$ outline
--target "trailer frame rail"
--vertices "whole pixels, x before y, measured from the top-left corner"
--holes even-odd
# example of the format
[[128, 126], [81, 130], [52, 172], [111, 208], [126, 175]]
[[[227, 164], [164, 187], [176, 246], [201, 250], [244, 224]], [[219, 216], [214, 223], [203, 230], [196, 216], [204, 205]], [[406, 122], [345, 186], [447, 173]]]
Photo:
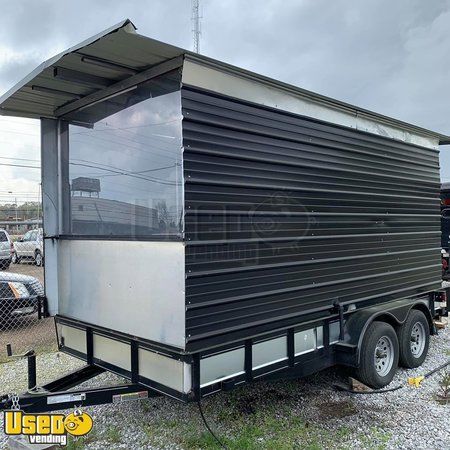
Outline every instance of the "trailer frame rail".
[[[106, 387], [84, 388], [72, 390], [71, 389], [106, 371], [105, 369], [94, 365], [86, 365], [79, 369], [42, 386], [29, 391], [19, 396], [15, 394], [5, 395], [0, 398], [0, 410], [7, 410], [17, 407], [21, 410], [28, 413], [48, 412], [58, 410], [70, 409], [96, 405], [143, 399], [162, 395], [157, 392], [136, 383], [122, 384]], [[16, 396], [15, 403], [13, 397]]]

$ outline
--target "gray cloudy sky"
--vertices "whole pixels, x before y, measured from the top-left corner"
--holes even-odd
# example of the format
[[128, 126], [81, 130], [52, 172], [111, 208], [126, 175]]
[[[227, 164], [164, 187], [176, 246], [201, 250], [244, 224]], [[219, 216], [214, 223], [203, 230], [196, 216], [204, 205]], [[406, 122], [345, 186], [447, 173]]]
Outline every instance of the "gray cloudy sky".
[[[375, 0], [201, 0], [203, 12], [201, 50], [204, 54], [323, 94], [438, 131], [450, 134], [450, 0]], [[0, 95], [44, 60], [127, 17], [135, 23], [139, 33], [183, 47], [192, 48], [190, 0], [38, 0], [0, 0], [2, 23], [0, 30]], [[39, 152], [38, 126], [36, 121], [0, 118], [0, 156], [11, 157], [30, 159], [23, 164], [38, 164]], [[0, 203], [7, 198], [8, 191], [36, 193], [39, 171], [31, 169], [18, 170], [0, 165]], [[450, 149], [443, 148], [441, 162], [443, 179], [450, 182]], [[13, 161], [1, 159], [0, 163]]]

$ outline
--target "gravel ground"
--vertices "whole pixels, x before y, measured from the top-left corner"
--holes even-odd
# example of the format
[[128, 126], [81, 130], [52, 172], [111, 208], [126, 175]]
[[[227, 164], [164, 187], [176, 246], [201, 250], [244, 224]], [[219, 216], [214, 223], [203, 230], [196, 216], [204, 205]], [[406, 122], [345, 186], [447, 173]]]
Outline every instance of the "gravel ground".
[[2, 329], [0, 332], [0, 364], [9, 360], [6, 351], [6, 345], [11, 343], [14, 354], [19, 354], [24, 353], [32, 348], [38, 353], [45, 353], [57, 351], [57, 347], [54, 318], [52, 317], [38, 320], [37, 313], [26, 317], [15, 320], [8, 329]]
[[7, 272], [16, 273], [31, 276], [38, 278], [41, 283], [44, 284], [44, 268], [36, 266], [31, 262], [25, 261], [18, 264], [11, 264]]
[[[407, 387], [391, 393], [372, 395], [355, 395], [335, 391], [331, 386], [334, 381], [343, 381], [347, 375], [341, 370], [328, 370], [303, 380], [260, 383], [242, 387], [231, 392], [217, 394], [203, 401], [204, 414], [211, 426], [230, 449], [302, 449], [450, 449], [450, 434], [448, 421], [450, 405], [442, 405], [436, 401], [442, 372], [425, 380], [419, 389]], [[142, 401], [85, 408], [94, 418], [94, 429], [87, 439], [70, 443], [70, 448], [103, 449], [107, 447], [114, 449], [171, 449], [218, 448], [202, 424], [197, 405], [184, 405], [168, 398], [161, 397]], [[428, 357], [422, 368], [411, 370], [400, 370], [391, 385], [405, 384], [407, 377], [425, 373], [447, 361], [450, 356], [450, 326], [432, 339]], [[82, 363], [66, 355], [54, 353], [38, 357], [39, 381], [43, 383], [61, 374], [79, 367]], [[0, 392], [22, 391], [25, 386], [26, 361], [17, 361], [0, 365]], [[90, 386], [119, 383], [124, 381], [111, 374], [103, 374], [84, 384]], [[6, 437], [0, 432], [0, 448], [6, 448]], [[4, 426], [0, 418], [0, 430]]]

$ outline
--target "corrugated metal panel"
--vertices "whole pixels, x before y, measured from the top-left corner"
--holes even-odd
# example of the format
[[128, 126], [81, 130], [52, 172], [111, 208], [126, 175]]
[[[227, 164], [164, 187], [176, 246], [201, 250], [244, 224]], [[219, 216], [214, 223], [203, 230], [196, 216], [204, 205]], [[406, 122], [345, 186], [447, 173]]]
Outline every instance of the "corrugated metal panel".
[[186, 286], [188, 350], [208, 346], [219, 336], [222, 343], [234, 338], [254, 335], [262, 326], [266, 331], [287, 321], [294, 324], [307, 314], [330, 308], [337, 297], [341, 303], [400, 298], [438, 288], [440, 283], [440, 216], [438, 152], [268, 109], [186, 87], [182, 89], [184, 147], [186, 258], [187, 281]]

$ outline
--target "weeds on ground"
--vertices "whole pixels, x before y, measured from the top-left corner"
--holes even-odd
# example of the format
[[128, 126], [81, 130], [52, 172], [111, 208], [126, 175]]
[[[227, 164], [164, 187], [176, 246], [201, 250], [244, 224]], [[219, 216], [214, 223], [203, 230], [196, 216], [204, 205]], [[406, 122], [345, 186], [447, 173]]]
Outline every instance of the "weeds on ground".
[[[292, 404], [298, 396], [298, 389], [290, 389], [285, 384], [282, 388], [268, 387], [261, 396], [261, 390], [237, 390], [220, 397], [219, 404], [206, 402], [204, 410], [207, 421], [221, 442], [230, 450], [289, 450], [293, 449], [318, 450], [325, 448], [343, 448], [341, 444], [345, 442], [350, 432], [347, 427], [342, 427], [332, 433], [324, 432], [322, 427], [311, 424], [302, 418], [287, 405]], [[162, 421], [154, 422], [145, 429], [149, 444], [157, 446], [163, 441], [169, 440], [175, 445], [187, 450], [206, 450], [221, 449], [220, 445], [210, 433], [206, 430], [195, 405], [190, 405], [191, 412], [185, 421]]]
[[[311, 449], [321, 449], [326, 446], [320, 442], [321, 436], [317, 429], [313, 429], [295, 416], [290, 418], [282, 417], [276, 417], [271, 414], [260, 414], [245, 423], [238, 429], [233, 429], [231, 433], [218, 433], [218, 436], [222, 443], [230, 450], [257, 450], [266, 449], [289, 450], [294, 448]], [[201, 433], [191, 433], [184, 437], [180, 443], [186, 450], [213, 449], [221, 448], [216, 440], [206, 431]]]
[[387, 443], [392, 437], [391, 433], [386, 432], [376, 427], [372, 427], [369, 431], [369, 433], [361, 436], [360, 441], [364, 444], [365, 448], [372, 450], [383, 450], [387, 448]]
[[445, 404], [450, 403], [450, 371], [446, 370], [443, 374], [441, 379], [439, 382], [439, 387], [440, 385], [439, 391], [437, 397], [438, 401]]
[[119, 431], [116, 427], [110, 427], [105, 430], [105, 431], [103, 435], [104, 439], [111, 443], [119, 443], [121, 440], [121, 435]]
[[67, 446], [64, 448], [67, 450], [81, 450], [85, 449], [86, 445], [93, 442], [97, 440], [98, 437], [96, 432], [95, 431], [91, 431], [88, 435], [83, 437], [75, 438], [69, 435], [68, 437]]
[[67, 443], [66, 450], [80, 450], [84, 449], [86, 444], [83, 438], [75, 439], [71, 437], [68, 437], [68, 441]]

